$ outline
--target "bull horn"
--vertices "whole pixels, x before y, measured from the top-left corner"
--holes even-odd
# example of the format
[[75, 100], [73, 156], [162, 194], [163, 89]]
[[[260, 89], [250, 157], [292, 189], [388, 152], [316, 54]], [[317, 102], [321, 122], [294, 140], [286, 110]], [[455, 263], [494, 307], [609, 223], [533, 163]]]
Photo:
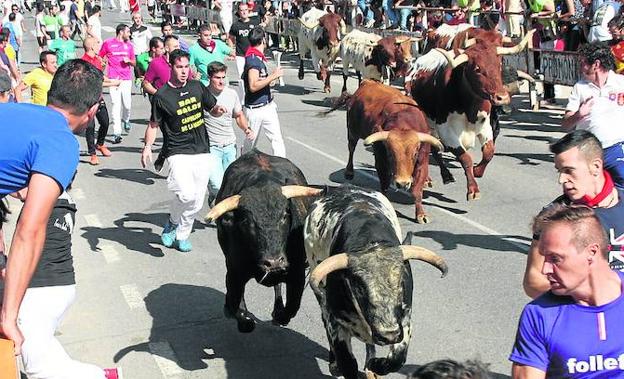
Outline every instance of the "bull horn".
[[533, 33], [535, 32], [535, 29], [533, 29], [525, 35], [525, 36], [516, 46], [510, 47], [497, 47], [497, 54], [500, 55], [507, 55], [516, 54], [520, 52], [525, 49], [530, 40], [532, 40]]
[[295, 185], [286, 185], [281, 187], [281, 191], [284, 197], [288, 199], [296, 197], [300, 197], [317, 195], [323, 192], [323, 190], [305, 186]]
[[419, 42], [425, 39], [422, 37], [411, 37], [410, 40], [412, 42]]
[[404, 35], [395, 37], [395, 44], [401, 44], [411, 39], [410, 38], [409, 36], [402, 36]]
[[401, 245], [400, 247], [402, 251], [404, 260], [414, 259], [423, 261], [432, 265], [439, 269], [443, 275], [440, 277], [445, 277], [448, 272], [448, 267], [444, 259], [435, 253], [427, 249], [421, 247], [409, 245]]
[[437, 48], [434, 50], [436, 50], [443, 55], [447, 60], [451, 68], [455, 68], [460, 65], [468, 61], [468, 57], [465, 53], [461, 53], [458, 57], [454, 57], [452, 52], [446, 50], [441, 48]]
[[314, 269], [310, 275], [310, 285], [315, 293], [320, 293], [319, 285], [326, 277], [328, 275], [334, 271], [341, 270], [347, 268], [348, 264], [348, 255], [345, 253], [341, 253], [329, 257], [324, 260]]
[[299, 18], [300, 23], [305, 27], [309, 29], [313, 29], [315, 27], [319, 25], [319, 23], [317, 20], [315, 23], [309, 24], [305, 22], [302, 18]]
[[370, 135], [364, 140], [364, 144], [365, 146], [369, 146], [373, 144], [374, 142], [385, 141], [388, 137], [390, 133], [389, 131], [382, 131], [380, 132], [376, 132]]
[[235, 210], [238, 206], [240, 201], [241, 195], [234, 195], [229, 197], [222, 200], [213, 207], [204, 218], [205, 222], [209, 223], [216, 220], [220, 217], [225, 213], [229, 211]]
[[477, 42], [478, 41], [474, 38], [466, 38], [464, 42], [464, 49], [467, 49], [472, 46], [476, 44]]
[[517, 74], [519, 78], [524, 79], [534, 84], [535, 80], [532, 76], [525, 72], [521, 70], [517, 70]]
[[418, 132], [417, 134], [420, 141], [423, 142], [427, 143], [433, 146], [441, 152], [445, 151], [444, 150], [444, 147], [440, 140], [427, 133], [422, 133]]

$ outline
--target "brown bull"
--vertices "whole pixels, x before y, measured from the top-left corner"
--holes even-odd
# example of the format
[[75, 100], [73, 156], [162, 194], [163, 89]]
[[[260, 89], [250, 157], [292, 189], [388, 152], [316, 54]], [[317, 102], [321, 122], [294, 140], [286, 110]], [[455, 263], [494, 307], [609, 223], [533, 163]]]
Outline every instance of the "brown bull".
[[373, 146], [375, 158], [375, 165], [378, 175], [382, 192], [386, 192], [392, 182], [400, 189], [411, 190], [415, 203], [415, 216], [418, 223], [428, 223], [429, 219], [424, 210], [422, 203], [423, 186], [428, 178], [428, 169], [430, 145], [443, 150], [441, 142], [429, 134], [430, 130], [423, 113], [416, 105], [414, 101], [396, 89], [371, 80], [364, 80], [354, 95], [344, 95], [338, 103], [328, 113], [346, 104], [347, 108], [347, 121], [349, 158], [344, 177], [350, 181], [353, 177], [353, 156], [358, 140], [364, 138], [364, 144]]

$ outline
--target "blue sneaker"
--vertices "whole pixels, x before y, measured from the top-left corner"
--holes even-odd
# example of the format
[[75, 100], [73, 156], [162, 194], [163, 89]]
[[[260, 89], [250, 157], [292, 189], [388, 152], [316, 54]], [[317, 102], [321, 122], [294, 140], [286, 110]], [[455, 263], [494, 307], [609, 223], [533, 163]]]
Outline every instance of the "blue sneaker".
[[126, 132], [130, 132], [131, 130], [131, 126], [130, 122], [123, 121], [122, 123], [123, 127], [123, 128]]
[[161, 240], [164, 246], [169, 248], [173, 246], [173, 245], [176, 240], [176, 233], [177, 225], [173, 224], [170, 220], [168, 220], [164, 227], [164, 229], [161, 235]]
[[192, 244], [191, 244], [189, 239], [184, 239], [186, 240], [177, 240], [177, 249], [182, 252], [190, 252], [192, 249]]

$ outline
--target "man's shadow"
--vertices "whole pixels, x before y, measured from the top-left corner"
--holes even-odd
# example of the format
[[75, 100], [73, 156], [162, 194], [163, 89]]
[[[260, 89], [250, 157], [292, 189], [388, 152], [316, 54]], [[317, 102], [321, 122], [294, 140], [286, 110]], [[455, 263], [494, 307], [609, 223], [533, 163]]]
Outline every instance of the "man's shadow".
[[[258, 322], [255, 330], [249, 334], [239, 334], [234, 320], [226, 319], [223, 315], [224, 293], [208, 287], [168, 283], [150, 292], [144, 299], [146, 307], [153, 320], [150, 336], [147, 341], [123, 348], [114, 357], [114, 361], [118, 362], [131, 352], [144, 352], [160, 355], [167, 359], [175, 361], [180, 368], [189, 371], [208, 369], [215, 373], [225, 369], [229, 378], [292, 378], [295, 366], [298, 378], [331, 378], [322, 373], [316, 358], [327, 361], [328, 351], [324, 347], [287, 327], [277, 327], [268, 322]], [[172, 357], [168, 349], [159, 349], [164, 343], [168, 343], [176, 356]]]

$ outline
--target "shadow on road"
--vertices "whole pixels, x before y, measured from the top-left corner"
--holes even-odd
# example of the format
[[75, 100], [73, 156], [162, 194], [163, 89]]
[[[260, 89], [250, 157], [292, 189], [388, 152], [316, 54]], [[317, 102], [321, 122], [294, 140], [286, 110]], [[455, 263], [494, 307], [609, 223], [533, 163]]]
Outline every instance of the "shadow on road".
[[156, 180], [161, 180], [165, 178], [149, 170], [143, 169], [116, 169], [102, 168], [97, 173], [93, 174], [98, 177], [119, 179], [146, 185], [151, 185], [155, 184]]
[[[211, 373], [208, 377], [253, 378], [331, 378], [320, 371], [316, 358], [327, 359], [328, 352], [325, 348], [301, 334], [290, 329], [273, 326], [270, 322], [260, 322], [251, 334], [242, 334], [238, 332], [234, 321], [224, 318], [222, 310], [224, 299], [224, 293], [208, 287], [168, 283], [163, 285], [149, 293], [144, 299], [147, 310], [153, 319], [153, 323], [148, 341], [122, 348], [114, 357], [114, 361], [118, 362], [131, 352], [148, 352], [176, 362], [177, 366], [187, 371], [209, 369]], [[168, 343], [172, 349], [161, 348]]]
[[515, 240], [526, 241], [528, 250], [531, 239], [524, 236], [475, 234], [465, 234], [451, 233], [443, 231], [438, 231], [429, 230], [425, 231], [415, 231], [414, 235], [420, 237], [431, 239], [442, 245], [442, 250], [452, 251], [457, 249], [459, 245], [484, 249], [500, 252], [514, 252], [526, 254], [526, 251], [504, 239], [507, 238], [512, 238]]
[[495, 153], [496, 156], [501, 156], [514, 158], [519, 160], [521, 165], [527, 165], [536, 166], [541, 165], [541, 161], [542, 162], [554, 163], [554, 159], [553, 154], [549, 153]]

